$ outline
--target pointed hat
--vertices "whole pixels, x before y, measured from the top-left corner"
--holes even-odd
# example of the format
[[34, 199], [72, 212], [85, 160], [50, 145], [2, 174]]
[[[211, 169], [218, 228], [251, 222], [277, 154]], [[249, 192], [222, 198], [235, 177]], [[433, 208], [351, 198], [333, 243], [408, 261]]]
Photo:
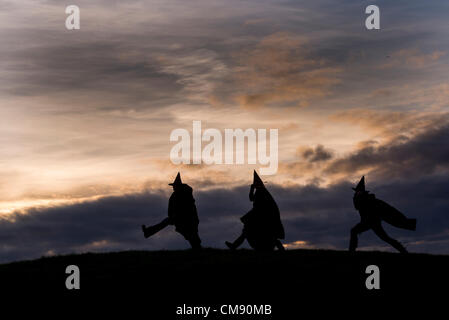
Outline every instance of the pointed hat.
[[180, 185], [182, 184], [181, 175], [180, 177], [180, 173], [179, 171], [173, 183], [168, 184], [172, 186], [175, 185]]
[[264, 183], [263, 182], [255, 170], [254, 171], [253, 184], [256, 186], [260, 186], [264, 187]]
[[355, 191], [365, 191], [365, 178], [363, 175], [361, 179], [359, 182], [356, 187], [357, 188], [351, 188]]

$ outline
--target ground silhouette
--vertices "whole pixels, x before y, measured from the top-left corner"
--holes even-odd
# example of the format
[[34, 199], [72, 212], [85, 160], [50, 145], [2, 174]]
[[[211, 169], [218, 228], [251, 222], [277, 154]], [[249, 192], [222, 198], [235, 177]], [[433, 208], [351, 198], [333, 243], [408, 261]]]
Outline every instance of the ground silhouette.
[[[271, 304], [275, 315], [266, 319], [290, 319], [302, 314], [308, 306], [319, 304], [320, 314], [336, 300], [346, 314], [353, 310], [357, 301], [368, 305], [370, 313], [391, 305], [398, 309], [398, 302], [403, 300], [410, 304], [411, 299], [422, 298], [435, 294], [441, 295], [449, 284], [447, 271], [449, 267], [449, 256], [442, 256], [411, 253], [407, 255], [383, 252], [356, 252], [321, 250], [294, 250], [263, 252], [242, 249], [233, 251], [206, 248], [200, 251], [134, 251], [111, 253], [58, 256], [29, 261], [0, 265], [1, 294], [9, 299], [17, 298], [21, 302], [39, 299], [45, 300], [47, 305], [52, 305], [63, 298], [74, 311], [79, 305], [90, 303], [104, 312], [113, 310], [120, 305], [133, 305], [137, 311], [150, 315], [159, 314], [165, 318], [174, 318], [175, 307], [183, 304], [219, 306], [223, 304]], [[79, 266], [81, 273], [81, 289], [77, 291], [65, 289], [65, 267], [72, 264]], [[366, 290], [366, 267], [373, 264], [380, 266], [380, 290]], [[399, 310], [416, 310], [418, 304], [405, 308]], [[112, 305], [110, 301], [117, 301], [117, 305]]]

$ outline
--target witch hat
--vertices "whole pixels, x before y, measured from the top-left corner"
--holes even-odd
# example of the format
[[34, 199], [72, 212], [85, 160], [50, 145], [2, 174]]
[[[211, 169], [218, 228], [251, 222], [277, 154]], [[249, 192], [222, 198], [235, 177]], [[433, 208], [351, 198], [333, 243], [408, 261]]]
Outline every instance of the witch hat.
[[357, 188], [351, 188], [355, 191], [359, 191], [364, 192], [365, 190], [365, 178], [363, 175], [361, 179], [359, 182], [356, 187]]
[[255, 170], [254, 169], [253, 184], [256, 187], [264, 187], [264, 183], [263, 182]]
[[182, 185], [182, 182], [181, 178], [180, 173], [179, 171], [173, 183], [168, 184], [172, 186], [177, 185]]

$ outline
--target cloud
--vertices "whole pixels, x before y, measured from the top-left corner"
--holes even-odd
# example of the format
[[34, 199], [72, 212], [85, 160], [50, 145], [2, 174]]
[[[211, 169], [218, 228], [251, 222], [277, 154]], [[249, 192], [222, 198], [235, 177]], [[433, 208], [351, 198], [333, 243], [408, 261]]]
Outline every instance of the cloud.
[[316, 162], [325, 161], [331, 159], [333, 156], [333, 151], [329, 149], [327, 149], [322, 145], [317, 145], [315, 148], [311, 147], [302, 147], [298, 148], [297, 153], [305, 159], [310, 162]]
[[6, 93], [22, 96], [36, 96], [41, 97], [47, 95], [53, 100], [61, 101], [70, 97], [70, 104], [63, 106], [63, 110], [69, 107], [72, 111], [75, 104], [80, 109], [105, 109], [122, 108], [126, 104], [129, 108], [138, 109], [149, 101], [153, 108], [174, 104], [181, 101], [180, 91], [183, 87], [176, 75], [165, 72], [155, 56], [144, 53], [151, 48], [137, 47], [131, 43], [124, 47], [118, 43], [110, 41], [86, 41], [69, 44], [48, 45], [31, 51], [17, 52], [10, 65], [20, 64], [24, 59], [30, 63], [14, 66], [16, 81], [10, 81]]
[[299, 249], [308, 248], [310, 249], [307, 242], [306, 241], [299, 240], [289, 243], [285, 243], [284, 246], [287, 249]]
[[234, 76], [237, 82], [236, 86], [241, 93], [235, 95], [235, 99], [245, 108], [256, 108], [272, 104], [283, 105], [307, 106], [311, 99], [322, 97], [330, 93], [331, 87], [339, 82], [338, 75], [343, 69], [329, 65], [326, 60], [313, 58], [307, 48], [304, 37], [300, 37], [284, 32], [279, 32], [263, 38], [254, 48], [244, 50], [235, 54], [235, 58], [238, 62], [234, 70]]
[[201, 49], [191, 53], [181, 55], [179, 54], [172, 57], [165, 55], [158, 58], [161, 65], [161, 70], [166, 74], [172, 74], [178, 77], [177, 83], [181, 85], [192, 103], [207, 103], [218, 81], [226, 77], [228, 73], [228, 68], [223, 62], [219, 60], [216, 53], [205, 49]]
[[342, 158], [334, 160], [324, 171], [329, 174], [336, 174], [341, 175], [358, 173], [371, 174], [377, 179], [403, 179], [425, 175], [438, 174], [447, 174], [449, 166], [446, 160], [449, 159], [449, 150], [447, 142], [449, 138], [449, 125], [445, 124], [431, 128], [412, 137], [408, 137], [403, 135], [398, 135], [388, 143], [380, 145], [370, 144], [362, 146], [362, 148]]
[[392, 53], [388, 57], [389, 61], [382, 65], [381, 68], [403, 67], [416, 68], [422, 68], [429, 67], [438, 62], [438, 60], [447, 53], [439, 50], [428, 53], [423, 53], [416, 49], [401, 49]]
[[[203, 218], [202, 229], [206, 243], [219, 246], [240, 232], [239, 215], [248, 208], [247, 189], [237, 187], [246, 183], [253, 167], [173, 166], [169, 161], [169, 133], [176, 128], [190, 128], [193, 120], [202, 120], [209, 128], [279, 128], [279, 173], [269, 178], [285, 215], [290, 242], [305, 241], [309, 246], [345, 248], [349, 220], [339, 220], [353, 210], [343, 181], [358, 179], [360, 175], [368, 173], [368, 181], [378, 186], [390, 179], [399, 188], [398, 182], [428, 178], [427, 185], [447, 175], [447, 138], [449, 85], [447, 81], [449, 46], [440, 40], [447, 37], [447, 3], [443, 1], [410, 1], [407, 6], [391, 1], [382, 5], [382, 32], [372, 34], [363, 29], [364, 4], [349, 0], [341, 1], [338, 6], [329, 0], [303, 2], [251, 1], [124, 1], [118, 2], [78, 0], [82, 16], [81, 31], [70, 32], [64, 28], [65, 13], [59, 1], [0, 1], [0, 56], [0, 116], [1, 200], [0, 211], [7, 212], [30, 206], [29, 214], [17, 216], [15, 222], [1, 221], [4, 260], [73, 251], [137, 248], [184, 248], [186, 243], [170, 230], [159, 235], [158, 242], [142, 241], [139, 228], [150, 207], [157, 211], [154, 221], [165, 214], [166, 192], [160, 192], [179, 169], [196, 188]], [[445, 230], [439, 230], [413, 240], [419, 248], [434, 250], [433, 243], [444, 252]], [[125, 216], [131, 219], [119, 230], [107, 217], [120, 221]], [[73, 233], [61, 217], [71, 221], [79, 236]], [[228, 199], [239, 199], [234, 207]], [[142, 185], [150, 191], [142, 195]], [[82, 226], [80, 220], [94, 222]], [[407, 202], [401, 207], [414, 209]], [[294, 152], [301, 145], [299, 156]], [[430, 205], [436, 213], [440, 209]]]
[[396, 139], [400, 136], [412, 137], [424, 133], [429, 129], [441, 127], [449, 123], [449, 114], [445, 111], [428, 112], [424, 111], [404, 111], [382, 110], [374, 110], [368, 109], [356, 108], [351, 110], [341, 111], [329, 116], [331, 120], [356, 125], [375, 134], [377, 138], [387, 142], [392, 139]]
[[354, 179], [362, 175], [369, 174], [374, 180], [391, 179], [406, 179], [411, 176], [416, 177], [434, 174], [447, 174], [449, 168], [445, 160], [449, 155], [446, 142], [449, 137], [449, 117], [447, 112], [393, 112], [356, 109], [331, 115], [329, 118], [345, 123], [356, 125], [371, 133], [366, 140], [357, 140], [344, 152], [328, 148], [318, 144], [314, 146], [301, 146], [296, 149], [296, 157], [290, 161], [284, 161], [279, 164], [279, 173], [293, 180], [299, 179], [310, 184], [327, 185], [341, 180]]

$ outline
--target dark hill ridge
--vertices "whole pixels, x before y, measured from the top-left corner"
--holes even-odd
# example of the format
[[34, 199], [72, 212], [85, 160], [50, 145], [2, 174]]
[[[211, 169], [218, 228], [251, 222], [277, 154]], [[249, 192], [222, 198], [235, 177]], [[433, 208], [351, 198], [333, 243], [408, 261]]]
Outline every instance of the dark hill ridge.
[[[377, 298], [401, 296], [423, 297], [437, 290], [445, 292], [448, 284], [449, 256], [441, 255], [411, 254], [407, 255], [379, 252], [357, 252], [353, 254], [343, 251], [317, 250], [288, 250], [284, 252], [257, 252], [250, 250], [233, 251], [213, 249], [205, 249], [199, 252], [189, 251], [134, 251], [58, 256], [0, 265], [0, 280], [2, 291], [11, 295], [34, 292], [33, 296], [43, 298], [60, 297], [100, 297], [111, 296], [122, 299], [144, 299], [149, 305], [173, 312], [178, 305], [188, 304], [195, 305], [232, 303], [247, 304], [271, 304], [284, 312], [295, 309], [295, 304], [305, 299], [345, 298], [356, 297]], [[81, 289], [69, 291], [65, 287], [65, 268], [71, 264], [78, 265], [81, 273]], [[380, 290], [367, 290], [365, 286], [365, 268], [372, 263], [380, 267]]]

